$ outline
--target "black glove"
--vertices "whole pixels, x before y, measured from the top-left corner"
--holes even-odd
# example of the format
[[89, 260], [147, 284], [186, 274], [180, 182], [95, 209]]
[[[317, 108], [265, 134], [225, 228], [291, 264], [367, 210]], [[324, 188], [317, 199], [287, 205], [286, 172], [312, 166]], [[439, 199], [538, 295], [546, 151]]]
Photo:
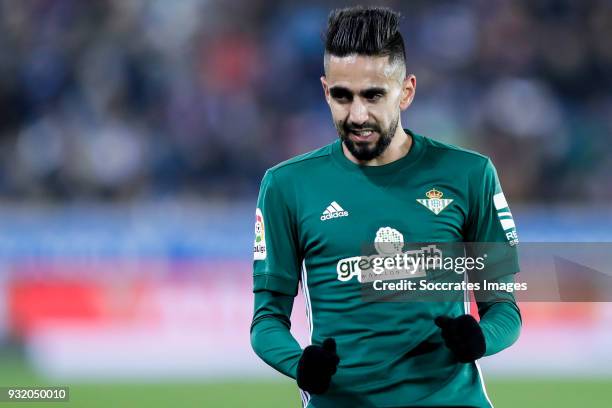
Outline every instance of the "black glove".
[[313, 394], [321, 394], [327, 391], [332, 377], [336, 372], [340, 360], [336, 352], [336, 344], [334, 338], [327, 338], [321, 346], [311, 345], [305, 348], [298, 363], [297, 372], [297, 383], [300, 389]]
[[451, 318], [447, 316], [440, 316], [435, 319], [435, 324], [442, 329], [442, 336], [446, 345], [453, 353], [458, 361], [462, 363], [467, 363], [478, 359], [482, 357], [486, 350], [486, 345], [484, 335], [479, 324], [473, 316], [466, 314], [455, 318]]

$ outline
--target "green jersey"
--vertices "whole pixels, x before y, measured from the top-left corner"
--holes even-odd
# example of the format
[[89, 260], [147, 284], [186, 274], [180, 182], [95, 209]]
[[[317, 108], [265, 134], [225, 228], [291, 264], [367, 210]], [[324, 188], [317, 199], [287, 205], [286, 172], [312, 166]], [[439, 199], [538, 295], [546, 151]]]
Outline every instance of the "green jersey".
[[[320, 344], [330, 336], [336, 340], [340, 364], [328, 391], [321, 395], [302, 394], [303, 402], [310, 407], [342, 407], [463, 406], [490, 407], [477, 363], [458, 364], [444, 345], [434, 319], [439, 315], [457, 316], [466, 313], [464, 302], [370, 302], [363, 299], [363, 271], [357, 266], [367, 244], [380, 252], [385, 250], [379, 243], [468, 242], [499, 242], [510, 248], [503, 260], [503, 269], [510, 274], [519, 271], [515, 245], [517, 241], [514, 223], [492, 162], [485, 156], [426, 138], [406, 130], [413, 140], [409, 153], [397, 161], [381, 166], [363, 166], [355, 164], [344, 155], [340, 141], [282, 163], [268, 170], [262, 182], [257, 206], [254, 257], [255, 316], [252, 327], [253, 348], [263, 350], [262, 339], [279, 346], [258, 354], [281, 372], [293, 377], [301, 349], [287, 336], [292, 300], [301, 285], [305, 297], [312, 344]], [[506, 347], [516, 339], [520, 325], [518, 310], [511, 296], [508, 303], [494, 313], [509, 316], [515, 326], [488, 330], [485, 322], [481, 321], [487, 342], [487, 356]], [[283, 323], [273, 328], [270, 318]], [[481, 312], [492, 305], [478, 305]]]

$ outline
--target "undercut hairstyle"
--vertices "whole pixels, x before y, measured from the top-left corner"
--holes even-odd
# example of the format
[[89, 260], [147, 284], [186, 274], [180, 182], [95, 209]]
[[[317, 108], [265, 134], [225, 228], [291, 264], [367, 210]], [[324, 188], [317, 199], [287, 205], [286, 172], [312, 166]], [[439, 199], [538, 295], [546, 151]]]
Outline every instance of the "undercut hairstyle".
[[325, 37], [325, 55], [324, 62], [326, 73], [330, 56], [344, 57], [353, 54], [379, 57], [388, 56], [390, 65], [401, 65], [402, 77], [405, 77], [406, 69], [406, 60], [404, 40], [399, 30], [399, 24], [400, 14], [388, 8], [382, 7], [366, 7], [358, 6], [354, 7], [333, 10], [329, 15], [327, 29]]

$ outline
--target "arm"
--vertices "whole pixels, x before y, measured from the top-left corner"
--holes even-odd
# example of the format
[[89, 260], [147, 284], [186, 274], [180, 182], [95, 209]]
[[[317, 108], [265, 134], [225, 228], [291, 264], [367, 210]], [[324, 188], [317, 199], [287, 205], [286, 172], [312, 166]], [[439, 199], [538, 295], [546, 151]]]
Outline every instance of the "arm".
[[[514, 274], [519, 271], [518, 255], [516, 248], [518, 241], [513, 218], [501, 188], [497, 174], [491, 162], [487, 160], [483, 170], [476, 173], [471, 177], [472, 181], [470, 190], [471, 204], [466, 230], [467, 251], [473, 257], [488, 255], [486, 269], [470, 275], [470, 282], [480, 282], [481, 288], [485, 279], [489, 282], [514, 283]], [[454, 318], [443, 316], [438, 317], [435, 322], [442, 330], [442, 335], [448, 348], [452, 350], [459, 362], [467, 363], [482, 357], [492, 355], [512, 345], [519, 337], [521, 325], [521, 316], [513, 294], [505, 291], [482, 291], [474, 291], [478, 307], [480, 322], [467, 314]]]
[[290, 317], [299, 281], [299, 261], [298, 240], [295, 227], [296, 223], [291, 204], [283, 193], [283, 185], [276, 180], [272, 171], [268, 171], [263, 178], [260, 189], [256, 212], [253, 271], [254, 313], [250, 331], [251, 343], [255, 353], [268, 364], [280, 372], [292, 378], [296, 378], [296, 368], [302, 349], [290, 333]]
[[[511, 284], [515, 282], [514, 275], [519, 269], [517, 246], [518, 240], [513, 218], [509, 206], [503, 193], [497, 173], [491, 161], [487, 160], [481, 177], [475, 177], [477, 187], [473, 187], [473, 200], [474, 204], [469, 231], [468, 240], [472, 242], [471, 246], [478, 255], [488, 253], [488, 263], [487, 268], [476, 276], [470, 276], [476, 281], [484, 281]], [[485, 356], [493, 355], [512, 345], [519, 337], [522, 321], [519, 309], [512, 293], [504, 291], [477, 291], [475, 293], [480, 319], [480, 325], [485, 339], [486, 347]]]
[[275, 181], [273, 173], [268, 171], [262, 180], [256, 213], [253, 274], [253, 291], [255, 295], [254, 315], [250, 332], [252, 346], [257, 355], [268, 364], [280, 372], [297, 380], [297, 384], [302, 390], [317, 394], [326, 392], [339, 362], [334, 339], [326, 339], [321, 346], [311, 344], [303, 351], [290, 332], [290, 316], [299, 281], [299, 265], [301, 257], [299, 253], [299, 241], [296, 229], [296, 218], [292, 210], [295, 206], [287, 200], [282, 190], [283, 185]]
[[290, 377], [295, 379], [297, 366], [302, 350], [300, 346], [290, 332], [290, 317], [295, 297], [271, 291], [263, 290], [255, 292], [255, 310], [251, 328], [251, 344], [256, 354], [269, 365], [278, 371]]

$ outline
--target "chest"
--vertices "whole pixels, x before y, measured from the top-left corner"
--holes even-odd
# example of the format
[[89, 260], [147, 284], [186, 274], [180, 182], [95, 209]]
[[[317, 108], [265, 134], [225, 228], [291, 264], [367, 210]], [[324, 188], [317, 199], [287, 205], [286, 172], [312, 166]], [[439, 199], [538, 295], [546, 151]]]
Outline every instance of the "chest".
[[463, 240], [463, 232], [467, 217], [469, 203], [463, 186], [449, 179], [432, 176], [417, 179], [408, 177], [384, 182], [364, 178], [322, 183], [307, 183], [302, 186], [300, 205], [297, 216], [302, 255], [309, 257], [337, 257], [356, 256], [382, 241], [412, 243], [435, 242], [457, 242]]

